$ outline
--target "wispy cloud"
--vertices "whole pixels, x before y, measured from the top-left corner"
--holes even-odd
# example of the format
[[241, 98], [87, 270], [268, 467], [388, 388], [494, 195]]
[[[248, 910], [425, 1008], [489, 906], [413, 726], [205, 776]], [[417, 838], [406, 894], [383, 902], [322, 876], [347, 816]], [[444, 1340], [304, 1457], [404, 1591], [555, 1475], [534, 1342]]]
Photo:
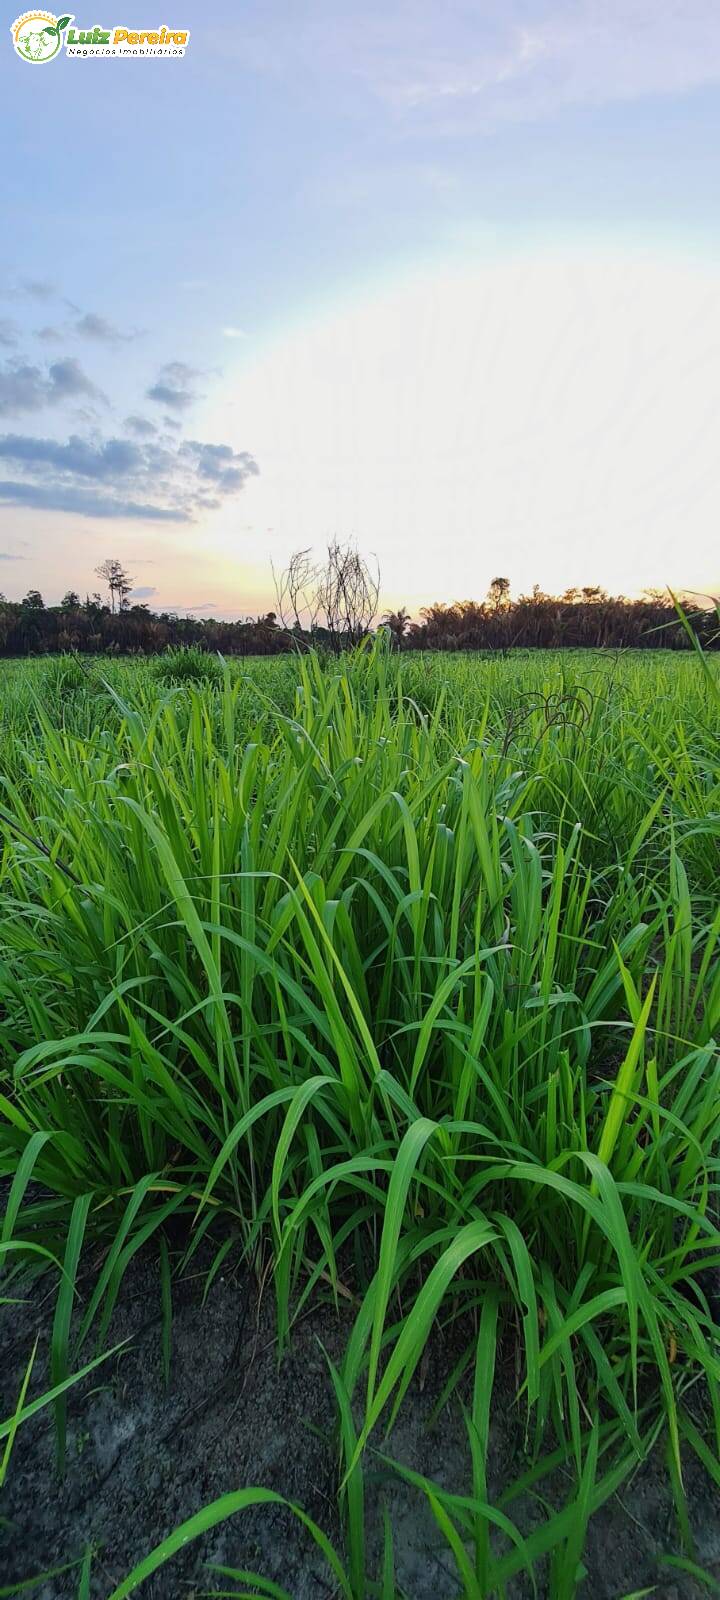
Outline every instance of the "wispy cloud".
[[58, 290], [57, 285], [49, 280], [30, 278], [14, 279], [10, 281], [6, 279], [0, 286], [0, 297], [7, 299], [23, 301], [29, 299], [37, 302], [50, 301], [58, 296]]
[[183, 362], [177, 360], [165, 364], [161, 369], [156, 381], [146, 392], [148, 398], [175, 411], [183, 411], [189, 408], [198, 397], [194, 386], [199, 374], [195, 369]]
[[229, 325], [223, 327], [222, 332], [224, 337], [231, 340], [244, 339], [247, 337], [246, 331], [239, 327]]
[[[45, 342], [56, 342], [77, 336], [99, 344], [114, 345], [131, 342], [140, 337], [140, 330], [136, 328], [125, 329], [120, 327], [103, 314], [91, 310], [85, 311], [73, 300], [61, 293], [57, 285], [48, 280], [26, 278], [0, 287], [0, 296], [13, 300], [33, 300], [39, 304], [54, 301], [66, 311], [72, 313], [72, 321], [63, 316], [62, 321], [43, 325], [35, 330], [35, 336]], [[0, 319], [0, 330], [7, 325]], [[15, 334], [20, 331], [15, 323]], [[0, 335], [0, 343], [5, 342]]]
[[200, 480], [207, 480], [222, 494], [232, 493], [242, 488], [248, 477], [257, 475], [258, 468], [249, 452], [234, 452], [231, 446], [187, 440], [180, 445], [177, 453], [180, 460], [189, 464]]
[[378, 88], [398, 107], [417, 113], [464, 107], [482, 120], [531, 120], [572, 104], [596, 105], [619, 100], [636, 100], [652, 95], [678, 95], [720, 81], [720, 35], [715, 0], [698, 0], [689, 8], [662, 0], [559, 0], [521, 7], [521, 14], [498, 4], [491, 5], [480, 30], [464, 8], [455, 7], [457, 30], [448, 29], [445, 44], [437, 31], [434, 50], [395, 64]]
[[250, 453], [234, 451], [230, 446], [187, 439], [171, 447], [155, 442], [113, 438], [103, 440], [72, 435], [65, 441], [19, 434], [0, 435], [0, 460], [10, 463], [17, 476], [0, 484], [0, 499], [20, 505], [35, 505], [46, 509], [71, 510], [86, 516], [119, 517], [143, 517], [155, 520], [188, 522], [204, 511], [217, 509], [225, 498], [237, 494], [259, 470]]
[[79, 362], [74, 357], [65, 357], [49, 366], [47, 370], [18, 360], [10, 359], [0, 366], [0, 415], [16, 415], [38, 411], [65, 401], [87, 398], [97, 401], [105, 401], [105, 397], [84, 372]]
[[76, 332], [82, 336], [101, 343], [114, 345], [125, 342], [129, 342], [138, 337], [137, 330], [123, 331], [103, 316], [93, 312], [86, 312], [78, 318], [74, 325]]
[[284, 11], [242, 29], [242, 56], [258, 71], [273, 77], [314, 77], [322, 93], [324, 84], [344, 85], [346, 93], [368, 92], [405, 120], [422, 127], [431, 119], [434, 131], [461, 131], [469, 122], [489, 125], [506, 120], [535, 120], [571, 104], [595, 104], [660, 95], [678, 95], [720, 81], [720, 32], [716, 0], [695, 0], [684, 6], [673, 0], [483, 0], [482, 6], [463, 0], [398, 0], [389, 8], [384, 0], [369, 0], [360, 8], [347, 8], [328, 29], [323, 7], [309, 5], [289, 29]]
[[24, 481], [0, 480], [0, 502], [50, 511], [63, 511], [86, 517], [108, 519], [134, 519], [180, 523], [192, 521], [191, 515], [177, 510], [168, 510], [151, 503], [143, 503], [76, 488], [72, 485], [63, 486], [58, 484], [50, 486]]
[[46, 300], [52, 298], [57, 291], [54, 283], [48, 280], [24, 279], [19, 286], [19, 292], [39, 300]]
[[[136, 473], [145, 462], [144, 452], [139, 445], [120, 439], [110, 439], [98, 445], [73, 435], [65, 444], [51, 439], [24, 435], [8, 434], [0, 437], [0, 459], [46, 466], [72, 475], [104, 480], [118, 478]], [[147, 462], [148, 467], [157, 463]]]
[[147, 418], [137, 414], [132, 414], [125, 418], [125, 426], [132, 433], [138, 437], [147, 438], [155, 436], [158, 431], [157, 426]]

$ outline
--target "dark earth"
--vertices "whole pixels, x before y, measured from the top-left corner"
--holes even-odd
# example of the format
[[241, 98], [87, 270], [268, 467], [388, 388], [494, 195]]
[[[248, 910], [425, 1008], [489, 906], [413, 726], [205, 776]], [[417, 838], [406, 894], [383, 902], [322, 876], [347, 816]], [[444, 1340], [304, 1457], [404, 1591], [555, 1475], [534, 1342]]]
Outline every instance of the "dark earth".
[[[129, 1271], [111, 1329], [110, 1344], [132, 1335], [132, 1342], [69, 1393], [67, 1469], [62, 1483], [57, 1478], [53, 1413], [47, 1408], [19, 1429], [0, 1505], [0, 1594], [30, 1593], [37, 1600], [77, 1600], [83, 1553], [92, 1546], [90, 1596], [104, 1600], [132, 1567], [181, 1522], [218, 1496], [251, 1484], [275, 1489], [304, 1508], [343, 1553], [343, 1536], [337, 1510], [338, 1462], [335, 1401], [322, 1346], [339, 1362], [353, 1317], [322, 1305], [295, 1323], [289, 1349], [278, 1366], [271, 1289], [261, 1298], [242, 1276], [216, 1278], [203, 1307], [201, 1272], [174, 1282], [170, 1379], [165, 1385], [158, 1264], [150, 1255]], [[584, 1597], [617, 1600], [647, 1589], [666, 1600], [708, 1595], [709, 1586], [659, 1563], [659, 1557], [682, 1553], [663, 1456], [652, 1458], [592, 1520], [584, 1555], [587, 1574], [578, 1591]], [[251, 1569], [281, 1583], [296, 1600], [318, 1600], [338, 1594], [337, 1581], [301, 1523], [282, 1507], [261, 1506], [242, 1512], [186, 1546], [139, 1588], [144, 1600], [196, 1600], [229, 1585], [207, 1570], [207, 1562]], [[394, 1535], [397, 1593], [413, 1600], [454, 1600], [463, 1593], [450, 1554], [420, 1492], [383, 1475], [371, 1454], [366, 1471], [368, 1534], [372, 1568], [382, 1543], [382, 1502], [388, 1504]], [[383, 1448], [396, 1459], [459, 1492], [469, 1492], [468, 1443], [458, 1401], [445, 1406], [434, 1428], [427, 1421], [455, 1355], [437, 1333], [424, 1369], [404, 1402], [398, 1423]], [[52, 1300], [35, 1287], [24, 1306], [1, 1306], [3, 1417], [12, 1415], [35, 1334], [41, 1336], [28, 1399], [46, 1389]], [[513, 1372], [501, 1368], [496, 1385], [491, 1429], [489, 1495], [491, 1502], [529, 1465], [523, 1454], [523, 1412], [514, 1399]], [[694, 1557], [720, 1589], [720, 1494], [695, 1459], [685, 1459], [685, 1482], [695, 1543]], [[509, 1508], [524, 1532], [541, 1520], [544, 1509], [528, 1499]], [[65, 1562], [73, 1567], [26, 1590], [22, 1583]], [[526, 1575], [513, 1581], [507, 1594], [519, 1600], [532, 1593]], [[557, 1484], [557, 1495], [544, 1481], [539, 1491], [561, 1505], [568, 1485]], [[546, 1573], [538, 1571], [538, 1593], [552, 1600]]]

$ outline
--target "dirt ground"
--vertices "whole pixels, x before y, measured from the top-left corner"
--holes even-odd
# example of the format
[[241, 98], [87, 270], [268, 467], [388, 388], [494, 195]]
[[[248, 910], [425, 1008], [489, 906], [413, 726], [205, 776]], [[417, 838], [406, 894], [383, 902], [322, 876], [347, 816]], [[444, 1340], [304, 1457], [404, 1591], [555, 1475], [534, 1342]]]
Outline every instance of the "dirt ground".
[[[260, 1305], [241, 1279], [217, 1279], [203, 1308], [200, 1275], [174, 1285], [170, 1382], [164, 1382], [158, 1266], [150, 1257], [129, 1275], [111, 1327], [111, 1343], [133, 1334], [133, 1342], [69, 1394], [66, 1478], [57, 1481], [53, 1417], [47, 1409], [19, 1430], [0, 1508], [0, 1588], [4, 1594], [41, 1571], [81, 1559], [87, 1545], [93, 1546], [91, 1596], [103, 1600], [136, 1563], [183, 1520], [220, 1495], [247, 1485], [264, 1485], [302, 1505], [341, 1550], [344, 1545], [336, 1507], [337, 1469], [334, 1399], [320, 1340], [332, 1358], [340, 1358], [350, 1324], [321, 1307], [295, 1325], [290, 1349], [278, 1367], [271, 1295]], [[295, 1600], [322, 1600], [338, 1590], [324, 1559], [296, 1519], [282, 1508], [266, 1506], [243, 1512], [186, 1547], [142, 1586], [143, 1600], [194, 1600], [223, 1584], [206, 1571], [209, 1562], [256, 1570], [284, 1585]], [[593, 1520], [584, 1559], [588, 1572], [580, 1593], [598, 1600], [619, 1600], [648, 1585], [664, 1600], [708, 1595], [692, 1578], [658, 1567], [658, 1555], [678, 1553], [679, 1539], [664, 1464], [651, 1460]], [[461, 1593], [450, 1556], [420, 1494], [397, 1482], [381, 1487], [367, 1471], [369, 1546], [378, 1549], [385, 1496], [393, 1524], [398, 1592], [411, 1600], [454, 1600]], [[398, 1424], [386, 1445], [387, 1453], [455, 1490], [468, 1492], [468, 1445], [458, 1403], [447, 1406], [432, 1431], [427, 1418], [451, 1363], [438, 1336], [427, 1370], [406, 1399]], [[26, 1307], [0, 1309], [3, 1417], [11, 1414], [37, 1328], [41, 1337], [31, 1395], [47, 1385], [50, 1309], [36, 1294]], [[511, 1375], [500, 1374], [492, 1413], [489, 1499], [524, 1470], [522, 1419], [512, 1401]], [[717, 1491], [700, 1467], [688, 1461], [686, 1482], [699, 1562], [720, 1581], [720, 1503]], [[80, 1570], [77, 1566], [29, 1591], [39, 1600], [76, 1600]], [[525, 1529], [542, 1515], [536, 1503], [510, 1509]], [[508, 1592], [521, 1600], [532, 1591], [523, 1577]]]

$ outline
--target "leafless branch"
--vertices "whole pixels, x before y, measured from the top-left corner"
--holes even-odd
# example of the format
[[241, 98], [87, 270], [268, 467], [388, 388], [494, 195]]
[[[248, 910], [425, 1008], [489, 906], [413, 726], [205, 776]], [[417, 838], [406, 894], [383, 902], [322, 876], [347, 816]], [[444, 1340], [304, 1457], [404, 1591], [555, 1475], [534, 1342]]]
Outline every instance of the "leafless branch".
[[374, 570], [353, 545], [334, 540], [328, 545], [325, 563], [316, 563], [309, 548], [297, 552], [291, 557], [288, 567], [279, 574], [273, 570], [278, 615], [283, 626], [297, 637], [320, 638], [324, 632], [332, 649], [337, 653], [357, 643], [370, 630], [377, 611], [380, 587], [380, 575], [376, 562]]

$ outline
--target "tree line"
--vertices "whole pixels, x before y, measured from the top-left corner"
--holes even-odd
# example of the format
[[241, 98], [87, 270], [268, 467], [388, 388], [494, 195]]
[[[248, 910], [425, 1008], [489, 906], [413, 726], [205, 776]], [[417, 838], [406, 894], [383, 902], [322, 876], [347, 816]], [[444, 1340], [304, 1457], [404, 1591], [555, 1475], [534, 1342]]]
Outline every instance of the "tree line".
[[[689, 648], [689, 638], [679, 623], [671, 594], [654, 590], [637, 599], [611, 595], [596, 585], [552, 595], [535, 586], [531, 593], [512, 600], [508, 578], [494, 578], [485, 599], [432, 604], [414, 620], [403, 607], [376, 618], [380, 588], [379, 573], [351, 546], [332, 542], [320, 563], [306, 550], [295, 553], [285, 571], [275, 575], [276, 610], [235, 621], [151, 611], [147, 604], [132, 603], [133, 581], [116, 558], [108, 558], [95, 570], [107, 589], [107, 599], [98, 590], [84, 597], [70, 589], [58, 605], [46, 605], [40, 592], [33, 588], [17, 603], [0, 596], [0, 655], [8, 657], [72, 651], [91, 654], [155, 654], [171, 647], [196, 646], [225, 655], [273, 655], [312, 645], [337, 651], [383, 627], [396, 648], [406, 650], [507, 650], [517, 648]], [[689, 599], [695, 632], [704, 649], [719, 647], [718, 610]]]
[[[680, 622], [671, 593], [649, 591], [639, 599], [611, 595], [598, 586], [567, 590], [560, 596], [549, 594], [536, 585], [531, 593], [512, 601], [507, 592], [498, 593], [498, 585], [507, 585], [507, 579], [495, 579], [484, 602], [464, 601], [447, 605], [438, 603], [423, 609], [418, 623], [407, 618], [407, 613], [390, 614], [386, 620], [401, 647], [440, 650], [484, 650], [584, 648], [597, 649], [687, 649], [692, 643]], [[717, 602], [708, 603], [708, 597], [682, 596], [683, 605], [691, 617], [695, 634], [704, 649], [716, 649], [720, 644], [720, 630]]]

